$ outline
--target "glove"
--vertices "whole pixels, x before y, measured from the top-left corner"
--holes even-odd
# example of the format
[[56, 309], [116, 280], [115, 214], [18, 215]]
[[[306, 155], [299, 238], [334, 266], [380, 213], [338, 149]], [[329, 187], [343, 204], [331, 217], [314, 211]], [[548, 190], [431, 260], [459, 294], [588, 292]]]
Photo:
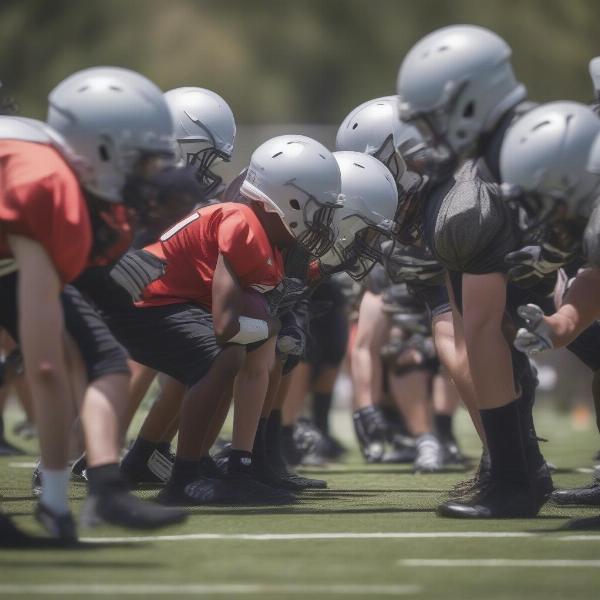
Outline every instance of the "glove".
[[269, 304], [271, 314], [278, 317], [287, 312], [297, 304], [301, 300], [307, 297], [309, 289], [302, 280], [295, 278], [291, 278], [285, 277], [274, 289], [264, 294]]
[[283, 319], [281, 328], [277, 338], [276, 347], [277, 353], [281, 356], [289, 356], [300, 357], [304, 355], [306, 346], [306, 334], [300, 319], [296, 318], [293, 312], [289, 312]]
[[518, 330], [513, 344], [516, 349], [527, 354], [536, 354], [553, 348], [554, 346], [550, 336], [551, 330], [544, 320], [544, 314], [540, 307], [534, 304], [528, 304], [518, 307], [518, 315], [525, 321], [526, 326]]
[[387, 241], [382, 244], [382, 250], [384, 254], [384, 261], [387, 273], [392, 282], [396, 283], [405, 282], [418, 283], [428, 285], [438, 285], [443, 283], [445, 270], [443, 266], [434, 258], [428, 250], [414, 246], [396, 245], [392, 250], [390, 245], [392, 241]]
[[516, 285], [523, 288], [529, 288], [539, 283], [548, 276], [553, 274], [570, 261], [573, 253], [562, 251], [548, 243], [544, 243], [540, 245], [526, 246], [505, 256], [505, 261], [510, 267], [508, 274], [510, 281]]

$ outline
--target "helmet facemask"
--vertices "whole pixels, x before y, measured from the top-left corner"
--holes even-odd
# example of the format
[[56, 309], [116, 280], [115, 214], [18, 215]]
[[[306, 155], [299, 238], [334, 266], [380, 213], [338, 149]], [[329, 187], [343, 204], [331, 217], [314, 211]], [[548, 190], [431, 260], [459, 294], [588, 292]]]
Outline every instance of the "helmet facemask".
[[186, 162], [186, 166], [193, 167], [196, 171], [196, 177], [202, 188], [204, 198], [208, 198], [216, 192], [222, 184], [222, 177], [215, 173], [211, 168], [217, 161], [230, 162], [230, 155], [210, 145], [198, 150], [196, 141], [193, 145], [194, 152], [186, 151], [186, 145], [183, 141], [180, 146]]

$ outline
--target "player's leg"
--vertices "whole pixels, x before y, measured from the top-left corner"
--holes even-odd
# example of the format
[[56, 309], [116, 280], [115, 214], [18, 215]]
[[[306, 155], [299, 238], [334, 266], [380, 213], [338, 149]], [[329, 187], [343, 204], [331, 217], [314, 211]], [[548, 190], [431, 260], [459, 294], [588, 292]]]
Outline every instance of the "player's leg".
[[[61, 296], [69, 340], [67, 357], [72, 373], [70, 381], [76, 396], [83, 398], [79, 412], [86, 443], [86, 472], [89, 494], [81, 514], [81, 522], [87, 526], [108, 523], [136, 529], [150, 529], [182, 521], [185, 517], [185, 512], [177, 510], [166, 510], [141, 500], [129, 493], [119, 471], [119, 458], [124, 436], [125, 421], [128, 408], [129, 370], [125, 351], [115, 339], [98, 313], [89, 305], [75, 288], [67, 285]], [[42, 471], [42, 485], [46, 475]]]
[[[121, 462], [121, 471], [127, 480], [135, 484], [163, 484], [169, 479], [172, 468], [172, 459], [170, 449], [170, 443], [177, 430], [179, 413], [183, 396], [185, 392], [185, 385], [171, 377], [161, 374], [159, 378], [160, 390], [142, 425], [138, 434], [129, 450]], [[147, 373], [154, 373], [157, 371], [143, 367]]]
[[431, 374], [429, 370], [417, 367], [395, 371], [391, 368], [388, 378], [390, 392], [408, 430], [411, 436], [415, 439], [416, 451], [416, 457], [414, 463], [415, 472], [438, 472], [443, 466], [441, 446], [434, 432], [432, 399], [431, 398]]
[[354, 425], [362, 452], [368, 462], [379, 462], [383, 457], [388, 435], [384, 418], [379, 409], [383, 385], [383, 367], [380, 352], [389, 332], [389, 321], [382, 309], [382, 299], [380, 295], [366, 291], [360, 304], [358, 321], [354, 343], [351, 352], [352, 377], [354, 388]]
[[[519, 411], [514, 383], [511, 351], [503, 332], [503, 322], [506, 303], [506, 285], [504, 276], [498, 272], [485, 275], [462, 275], [460, 284], [462, 315], [457, 311], [457, 304], [452, 305], [455, 328], [462, 322], [468, 358], [468, 365], [481, 415], [491, 462], [491, 484], [481, 490], [478, 496], [470, 501], [445, 503], [440, 506], [440, 513], [446, 516], [463, 517], [534, 516], [540, 505], [534, 495], [533, 484], [529, 474]], [[458, 273], [453, 281], [457, 284]]]

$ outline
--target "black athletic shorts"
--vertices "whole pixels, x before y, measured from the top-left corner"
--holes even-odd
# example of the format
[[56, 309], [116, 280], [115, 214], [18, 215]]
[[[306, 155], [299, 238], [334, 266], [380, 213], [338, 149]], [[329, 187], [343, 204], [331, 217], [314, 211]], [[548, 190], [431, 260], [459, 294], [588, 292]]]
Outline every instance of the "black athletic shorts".
[[214, 332], [212, 314], [198, 305], [183, 303], [163, 306], [138, 308], [133, 305], [109, 312], [103, 312], [109, 327], [119, 341], [128, 351], [133, 359], [140, 363], [164, 373], [189, 386], [193, 385], [207, 374], [217, 356], [222, 352], [224, 347], [217, 343]]
[[339, 366], [343, 360], [346, 352], [349, 333], [349, 327], [346, 306], [346, 300], [339, 285], [333, 280], [327, 280], [320, 284], [312, 296], [309, 307], [310, 312], [317, 310], [310, 322], [306, 359], [312, 365], [318, 368], [322, 366], [333, 367]]
[[426, 305], [432, 318], [451, 311], [451, 307], [446, 287], [444, 284], [438, 285], [422, 285], [408, 284], [409, 289], [420, 301]]
[[[127, 353], [114, 337], [100, 315], [81, 295], [73, 286], [66, 286], [61, 296], [64, 311], [65, 327], [78, 346], [86, 368], [88, 380], [90, 383], [104, 375], [129, 373], [127, 362]], [[14, 339], [18, 342], [18, 322], [16, 294], [18, 279], [18, 272], [0, 278], [0, 325], [6, 329]]]

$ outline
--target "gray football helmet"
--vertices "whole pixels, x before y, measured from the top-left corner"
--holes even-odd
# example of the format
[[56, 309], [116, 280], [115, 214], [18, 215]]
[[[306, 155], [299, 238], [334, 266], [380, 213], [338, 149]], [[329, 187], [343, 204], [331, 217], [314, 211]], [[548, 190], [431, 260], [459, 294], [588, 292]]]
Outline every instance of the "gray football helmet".
[[492, 130], [502, 116], [527, 96], [525, 87], [516, 80], [510, 61], [511, 49], [503, 39], [488, 29], [470, 25], [452, 25], [430, 33], [413, 46], [401, 64], [397, 82], [397, 92], [401, 98], [400, 116], [403, 120], [412, 122], [421, 129], [427, 143], [437, 149], [441, 160], [449, 160], [448, 155], [454, 155], [457, 160], [462, 160], [472, 151], [481, 134]]
[[417, 128], [400, 120], [398, 112], [398, 96], [388, 96], [367, 101], [351, 111], [339, 127], [336, 139], [336, 150], [363, 152], [377, 158], [386, 165], [394, 177], [398, 192], [398, 209], [395, 219], [398, 225], [396, 234], [403, 243], [413, 243], [415, 235], [415, 219], [419, 202], [418, 191], [424, 182], [424, 178], [436, 180], [443, 176], [443, 170], [440, 163], [431, 156], [431, 149], [425, 143], [421, 134]]
[[170, 112], [160, 89], [143, 75], [130, 70], [116, 67], [95, 67], [76, 72], [57, 85], [50, 93], [47, 123], [64, 138], [77, 157], [77, 173], [84, 188], [99, 198], [109, 202], [122, 202], [122, 190], [127, 179], [145, 157], [163, 157], [168, 161], [174, 161], [173, 123]]
[[218, 160], [230, 161], [233, 150], [236, 132], [236, 126], [234, 116], [227, 102], [219, 95], [209, 90], [197, 87], [182, 87], [168, 91], [164, 95], [174, 121], [177, 157], [182, 164], [196, 168], [197, 178], [203, 189], [206, 199], [217, 193], [222, 183], [222, 178], [210, 169]]
[[341, 191], [344, 198], [344, 206], [334, 211], [333, 222], [337, 235], [333, 248], [323, 258], [321, 262], [325, 267], [342, 265], [350, 276], [356, 279], [363, 279], [375, 263], [382, 260], [381, 243], [393, 237], [396, 225], [394, 219], [398, 202], [398, 195], [394, 179], [388, 169], [376, 158], [364, 153], [345, 151], [333, 152], [341, 173]]
[[338, 164], [330, 151], [314, 139], [301, 135], [282, 135], [270, 139], [257, 148], [252, 155], [245, 179], [240, 188], [240, 193], [248, 199], [261, 203], [266, 210], [278, 214], [288, 231], [305, 249], [316, 257], [320, 257], [332, 247], [337, 234], [332, 228], [333, 211], [344, 206], [340, 192], [341, 184]]
[[592, 80], [593, 87], [594, 91], [594, 95], [596, 102], [600, 102], [600, 56], [592, 59], [589, 64], [589, 73]]
[[595, 169], [591, 153], [592, 147], [600, 132], [600, 119], [588, 106], [575, 102], [563, 101], [544, 104], [523, 115], [508, 131], [503, 142], [500, 155], [500, 168], [503, 187], [508, 197], [519, 198], [534, 222], [540, 223], [560, 219], [580, 220], [587, 219], [598, 196], [600, 177], [600, 169]]

